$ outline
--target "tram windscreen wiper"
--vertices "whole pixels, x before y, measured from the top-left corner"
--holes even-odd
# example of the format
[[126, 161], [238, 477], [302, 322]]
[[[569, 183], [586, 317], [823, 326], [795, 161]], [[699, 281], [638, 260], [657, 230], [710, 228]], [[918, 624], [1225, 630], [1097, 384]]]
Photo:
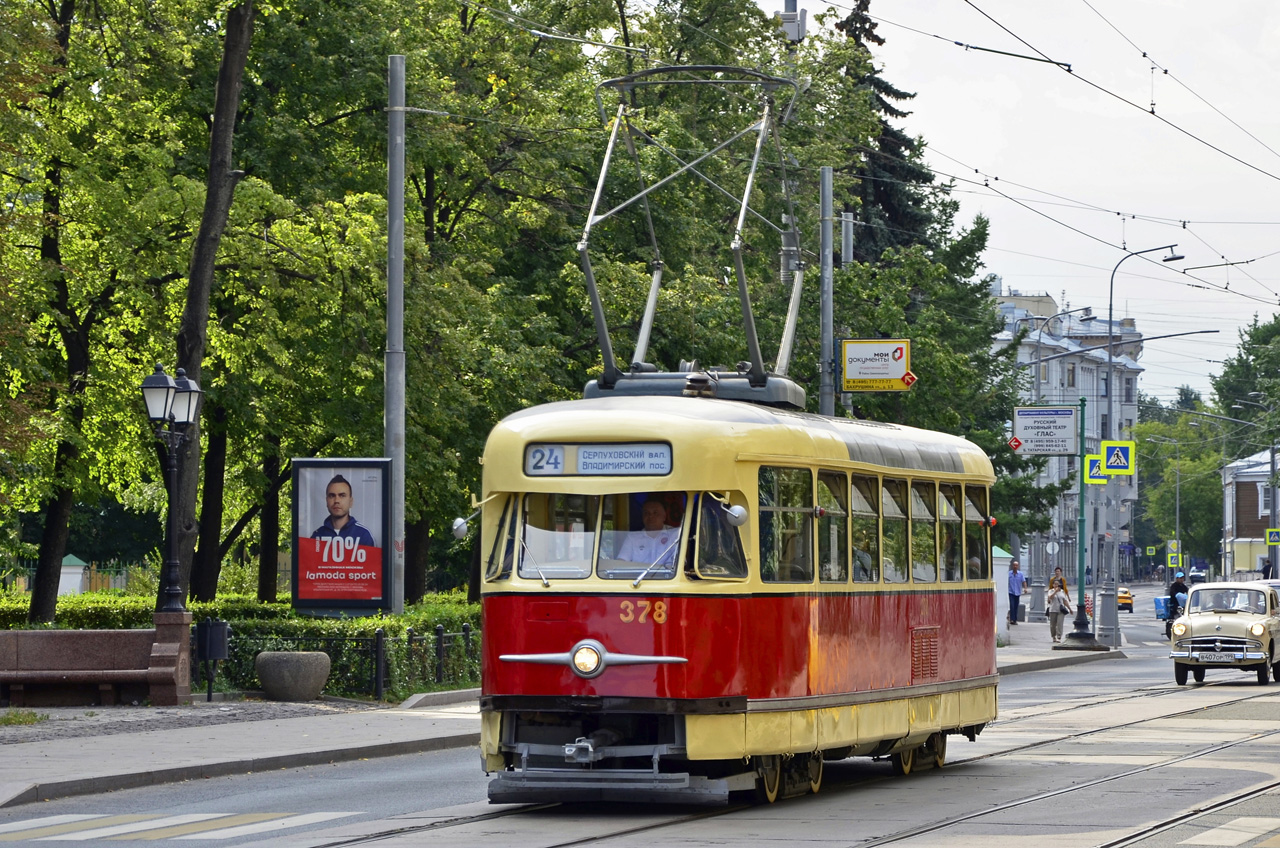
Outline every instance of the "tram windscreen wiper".
[[[670, 553], [679, 543], [679, 535], [677, 534], [676, 539], [655, 558], [655, 562], [646, 567], [633, 581], [633, 588], [637, 588], [645, 577], [659, 565], [669, 552]], [[672, 562], [668, 564], [674, 570], [675, 565], [673, 556]]]
[[525, 554], [528, 558], [542, 582], [544, 587], [549, 587], [549, 582], [541, 570], [537, 561], [529, 549], [523, 537], [520, 540], [521, 547]]

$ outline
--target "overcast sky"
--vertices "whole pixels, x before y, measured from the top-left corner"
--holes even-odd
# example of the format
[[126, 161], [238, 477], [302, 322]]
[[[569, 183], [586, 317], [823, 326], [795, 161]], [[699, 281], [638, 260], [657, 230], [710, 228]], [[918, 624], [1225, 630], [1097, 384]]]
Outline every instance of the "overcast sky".
[[[874, 54], [886, 81], [917, 94], [900, 126], [928, 142], [927, 162], [941, 177], [956, 176], [962, 224], [983, 213], [992, 221], [985, 271], [1001, 275], [1006, 290], [1050, 293], [1063, 309], [1088, 306], [1105, 317], [1111, 271], [1125, 253], [1175, 243], [1185, 260], [1168, 265], [1134, 256], [1124, 261], [1115, 280], [1115, 316], [1132, 317], [1147, 337], [1212, 328], [1220, 333], [1152, 341], [1145, 346], [1142, 391], [1168, 401], [1184, 383], [1210, 397], [1210, 377], [1237, 348], [1238, 330], [1258, 314], [1266, 322], [1277, 312], [1280, 293], [1280, 4], [1249, 0], [1210, 4], [1180, 0], [873, 0], [870, 9], [887, 43]], [[1050, 63], [986, 52], [994, 50], [1068, 63], [1072, 72]], [[811, 20], [826, 4], [798, 0]], [[767, 12], [782, 10], [782, 0], [761, 0]], [[1232, 267], [1190, 268], [1240, 262]], [[963, 49], [955, 41], [987, 50]]]

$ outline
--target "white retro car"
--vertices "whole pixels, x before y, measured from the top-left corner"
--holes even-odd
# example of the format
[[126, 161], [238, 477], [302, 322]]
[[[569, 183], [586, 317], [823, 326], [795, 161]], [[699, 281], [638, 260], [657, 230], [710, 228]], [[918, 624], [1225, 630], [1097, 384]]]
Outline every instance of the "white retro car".
[[1189, 672], [1196, 682], [1202, 682], [1207, 668], [1227, 667], [1256, 673], [1259, 685], [1267, 685], [1270, 676], [1280, 682], [1280, 594], [1273, 586], [1260, 582], [1199, 583], [1191, 588], [1184, 613], [1171, 626], [1171, 656], [1174, 662], [1174, 677], [1177, 685], [1185, 685]]

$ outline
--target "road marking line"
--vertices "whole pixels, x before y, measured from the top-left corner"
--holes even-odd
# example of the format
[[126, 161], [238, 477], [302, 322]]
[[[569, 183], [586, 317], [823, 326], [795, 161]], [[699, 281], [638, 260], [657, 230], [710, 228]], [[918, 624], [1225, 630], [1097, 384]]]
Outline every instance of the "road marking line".
[[22, 830], [45, 827], [69, 823], [103, 818], [103, 814], [67, 814], [44, 817], [30, 820], [6, 823], [0, 826], [0, 833], [5, 833]]
[[232, 826], [250, 824], [284, 818], [290, 814], [284, 813], [255, 813], [251, 814], [227, 814], [215, 820], [205, 820], [164, 828], [143, 833], [116, 837], [113, 839], [129, 839], [152, 840], [183, 837], [189, 834], [204, 834], [212, 829], [221, 830]]
[[101, 827], [53, 836], [42, 837], [37, 841], [84, 841], [106, 838], [123, 834], [133, 834], [192, 822], [226, 817], [226, 813], [208, 813], [204, 814], [184, 814], [157, 818], [149, 817], [145, 820], [135, 820], [131, 823], [120, 824], [115, 826]]
[[198, 834], [174, 837], [177, 840], [202, 839], [225, 839], [308, 825], [360, 814], [355, 812], [332, 812], [297, 815], [287, 818], [210, 831]]
[[[19, 841], [67, 833], [83, 829], [87, 823], [98, 825], [116, 824], [126, 822], [148, 821], [155, 819], [156, 815], [137, 815], [93, 816], [91, 822], [87, 822], [83, 819], [50, 826], [36, 826], [33, 830], [13, 831], [0, 836], [0, 842], [8, 842]], [[31, 825], [45, 820], [37, 819], [23, 824]]]
[[1280, 818], [1260, 817], [1241, 817], [1221, 826], [1214, 828], [1182, 841], [1178, 844], [1222, 846], [1236, 846], [1280, 828]]

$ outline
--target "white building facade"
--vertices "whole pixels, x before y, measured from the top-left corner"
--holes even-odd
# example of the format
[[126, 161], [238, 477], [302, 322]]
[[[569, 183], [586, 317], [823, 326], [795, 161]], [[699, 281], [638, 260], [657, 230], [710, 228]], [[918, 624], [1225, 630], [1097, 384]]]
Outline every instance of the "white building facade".
[[[1143, 369], [1137, 361], [1142, 349], [1142, 337], [1132, 319], [1117, 319], [1109, 333], [1107, 320], [1090, 309], [1061, 306], [1048, 294], [993, 293], [1006, 323], [995, 344], [1004, 346], [1021, 330], [1028, 331], [1018, 349], [1018, 360], [1029, 376], [1023, 391], [1023, 405], [1079, 406], [1085, 399], [1084, 436], [1086, 454], [1100, 454], [1102, 440], [1131, 440], [1131, 428], [1137, 420], [1137, 381]], [[1135, 560], [1132, 538], [1132, 519], [1136, 516], [1137, 474], [1112, 476], [1107, 484], [1085, 486], [1085, 561], [1089, 582], [1131, 579]], [[1062, 567], [1069, 581], [1074, 582], [1078, 571], [1079, 530], [1078, 463], [1077, 456], [1050, 456], [1036, 483], [1042, 487], [1068, 480], [1071, 485], [1051, 513], [1049, 531], [1023, 540], [1032, 587], [1030, 614], [1043, 616], [1043, 587], [1055, 566]], [[1109, 362], [1107, 349], [1109, 341], [1114, 348]]]

